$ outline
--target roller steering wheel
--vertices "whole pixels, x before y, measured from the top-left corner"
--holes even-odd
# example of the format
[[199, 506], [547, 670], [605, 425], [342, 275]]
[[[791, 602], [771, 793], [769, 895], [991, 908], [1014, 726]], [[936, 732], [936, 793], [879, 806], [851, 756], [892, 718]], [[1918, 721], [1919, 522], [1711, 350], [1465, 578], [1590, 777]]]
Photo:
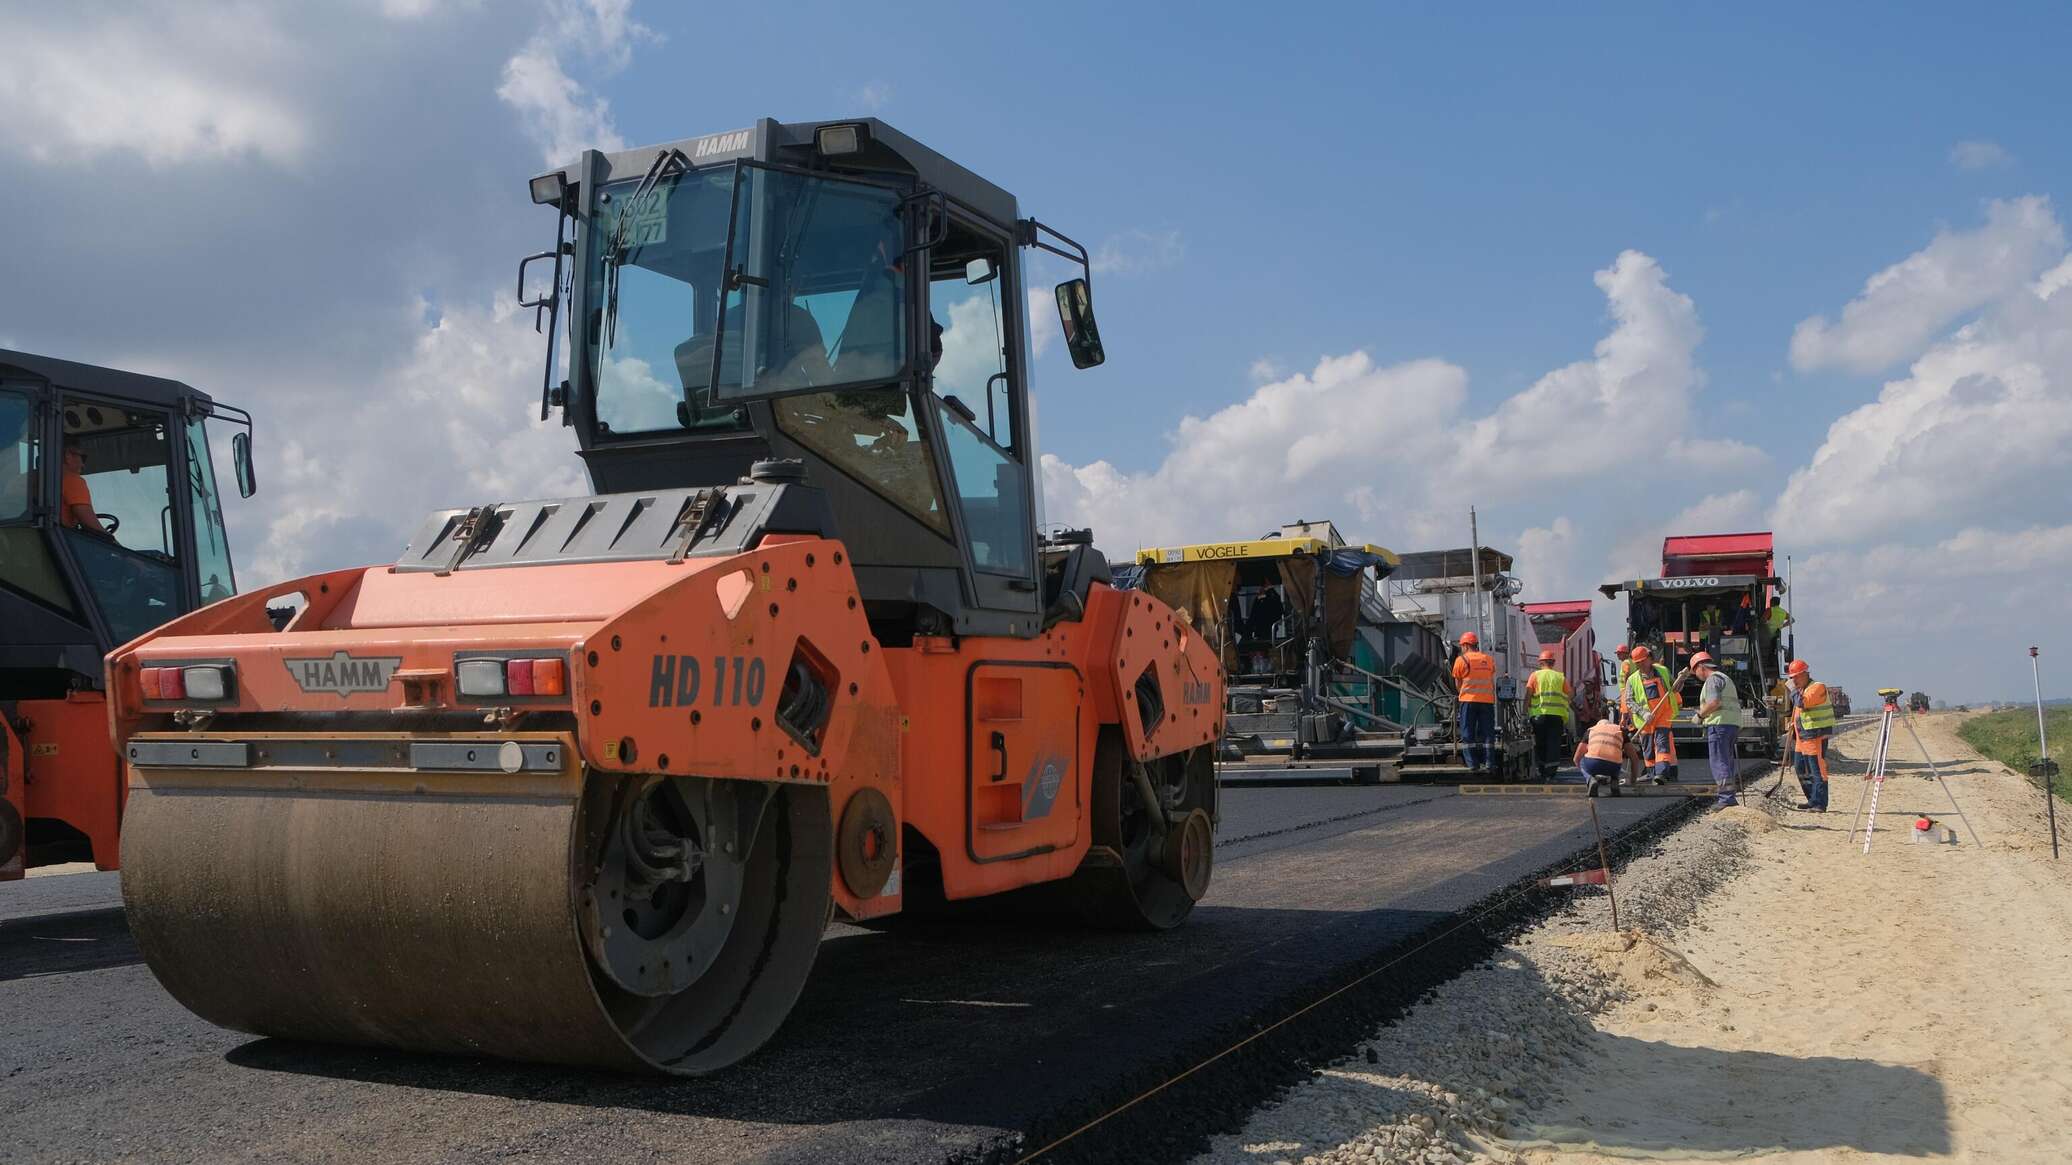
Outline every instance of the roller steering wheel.
[[119, 529], [120, 521], [118, 516], [105, 513], [98, 513], [94, 515], [104, 523], [104, 531], [112, 535]]

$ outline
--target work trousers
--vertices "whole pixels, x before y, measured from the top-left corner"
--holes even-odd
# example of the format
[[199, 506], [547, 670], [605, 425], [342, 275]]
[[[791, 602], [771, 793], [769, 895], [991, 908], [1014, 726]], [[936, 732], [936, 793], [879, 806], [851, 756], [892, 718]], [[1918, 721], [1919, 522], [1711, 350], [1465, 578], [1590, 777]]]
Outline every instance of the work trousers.
[[1666, 725], [1649, 732], [1643, 731], [1637, 734], [1640, 739], [1644, 758], [1649, 764], [1651, 776], [1662, 780], [1673, 776], [1676, 768], [1676, 753], [1673, 733], [1670, 727]]
[[1715, 783], [1717, 805], [1722, 806], [1737, 804], [1737, 750], [1739, 725], [1706, 725], [1705, 732], [1710, 771]]
[[1567, 724], [1566, 717], [1551, 714], [1533, 716], [1532, 721], [1535, 744], [1535, 759], [1542, 777], [1551, 777], [1562, 764]]
[[1828, 808], [1829, 789], [1825, 751], [1826, 738], [1819, 738], [1810, 743], [1817, 750], [1813, 752], [1797, 751], [1794, 756], [1794, 768], [1808, 808], [1824, 811]]
[[1458, 728], [1464, 763], [1472, 770], [1478, 772], [1489, 772], [1495, 769], [1495, 707], [1494, 703], [1463, 702], [1458, 707]]

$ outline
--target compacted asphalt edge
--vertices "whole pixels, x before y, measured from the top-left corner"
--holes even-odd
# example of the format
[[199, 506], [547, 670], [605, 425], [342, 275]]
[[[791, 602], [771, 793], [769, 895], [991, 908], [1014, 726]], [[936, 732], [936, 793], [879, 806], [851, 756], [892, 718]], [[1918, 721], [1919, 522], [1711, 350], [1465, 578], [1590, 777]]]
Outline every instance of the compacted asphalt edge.
[[[1388, 946], [1355, 961], [1320, 969], [1318, 976], [1240, 1021], [1248, 1033], [1221, 1026], [1211, 1039], [1177, 1040], [1158, 1070], [1091, 1107], [1053, 1113], [1022, 1131], [946, 1159], [958, 1165], [1024, 1162], [1185, 1161], [1205, 1150], [1212, 1135], [1242, 1128], [1251, 1111], [1345, 1054], [1378, 1026], [1400, 1014], [1426, 993], [1484, 960], [1506, 941], [1569, 903], [1573, 891], [1539, 886], [1543, 878], [1599, 864], [1594, 840]], [[1605, 826], [1604, 845], [1615, 872], [1625, 863], [1700, 813], [1709, 797], [1666, 797], [1661, 808], [1623, 827]]]

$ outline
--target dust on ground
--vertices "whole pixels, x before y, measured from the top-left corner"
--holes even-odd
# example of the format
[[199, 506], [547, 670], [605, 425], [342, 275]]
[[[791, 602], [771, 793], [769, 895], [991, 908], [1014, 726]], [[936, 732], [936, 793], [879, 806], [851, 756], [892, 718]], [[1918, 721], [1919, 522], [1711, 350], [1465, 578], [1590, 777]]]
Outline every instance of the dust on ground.
[[[1863, 775], [1876, 731], [1864, 728], [1838, 739], [1830, 813], [1792, 812], [1796, 783], [1695, 821], [1631, 864], [1618, 883], [1621, 931], [1614, 931], [1600, 890], [1438, 990], [1339, 1062], [1255, 1114], [1242, 1132], [1215, 1138], [1205, 1162], [1495, 1162], [1546, 1165], [1642, 1160], [2047, 1162], [2071, 1159], [2072, 1003], [2062, 987], [2072, 960], [2072, 850], [2054, 865], [2039, 791], [2002, 765], [1982, 759], [1954, 735], [1961, 715], [1932, 714], [1913, 721], [1963, 812], [1959, 816], [1904, 729], [1896, 729], [1868, 855], [1851, 816], [1869, 803]], [[1925, 815], [1935, 826], [1917, 839], [1912, 823]], [[1935, 843], [1944, 826], [1956, 830], [1956, 844]]]

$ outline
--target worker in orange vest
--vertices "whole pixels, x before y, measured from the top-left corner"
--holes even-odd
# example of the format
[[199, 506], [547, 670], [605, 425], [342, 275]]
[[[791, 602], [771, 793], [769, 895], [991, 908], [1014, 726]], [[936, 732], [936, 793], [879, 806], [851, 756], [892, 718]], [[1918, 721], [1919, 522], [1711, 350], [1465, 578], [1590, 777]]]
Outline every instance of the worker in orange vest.
[[1479, 636], [1473, 631], [1462, 634], [1458, 642], [1461, 649], [1451, 668], [1456, 687], [1458, 736], [1464, 764], [1474, 773], [1492, 774], [1496, 771], [1495, 726], [1496, 681], [1494, 659], [1479, 650]]
[[1791, 698], [1793, 709], [1791, 721], [1795, 771], [1806, 800], [1793, 808], [1817, 812], [1827, 811], [1829, 790], [1826, 748], [1836, 723], [1835, 709], [1824, 684], [1813, 680], [1807, 662], [1800, 658], [1787, 667], [1787, 677], [1792, 689]]
[[1622, 692], [1624, 704], [1655, 784], [1663, 784], [1670, 780], [1676, 767], [1676, 754], [1671, 724], [1680, 706], [1676, 680], [1671, 677], [1666, 666], [1654, 663], [1651, 651], [1644, 644], [1631, 651], [1631, 668]]
[[1601, 788], [1608, 788], [1611, 796], [1618, 796], [1620, 776], [1630, 749], [1625, 732], [1609, 715], [1591, 727], [1575, 749], [1573, 761], [1587, 778], [1586, 796], [1597, 797]]

